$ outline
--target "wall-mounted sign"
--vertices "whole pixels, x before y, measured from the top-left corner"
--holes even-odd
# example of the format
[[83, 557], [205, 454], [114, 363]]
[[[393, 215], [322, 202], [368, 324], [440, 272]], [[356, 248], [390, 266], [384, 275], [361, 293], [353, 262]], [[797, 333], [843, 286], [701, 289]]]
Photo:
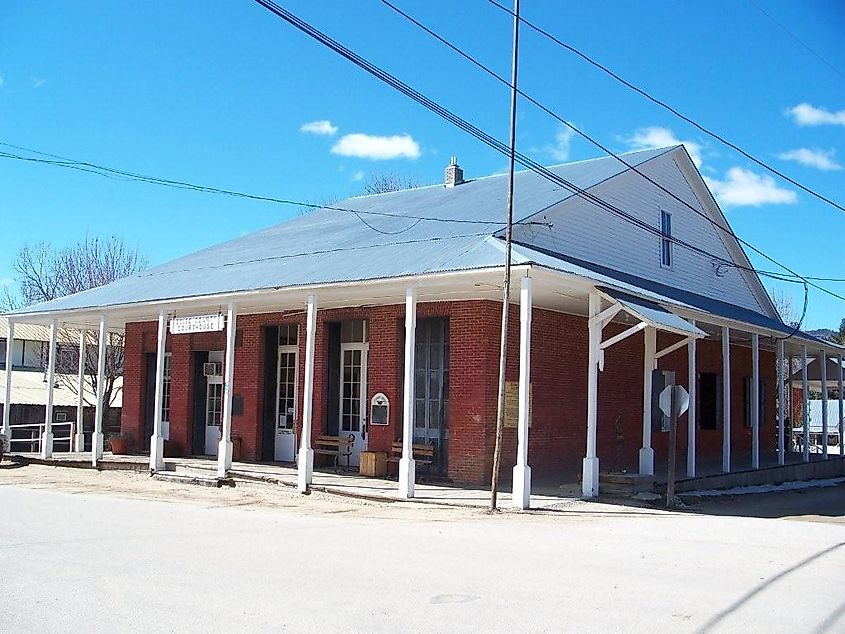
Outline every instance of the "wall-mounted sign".
[[225, 325], [225, 317], [221, 314], [212, 314], [208, 315], [200, 315], [180, 317], [175, 317], [170, 320], [170, 330], [171, 334], [183, 334], [222, 331]]
[[[504, 427], [509, 428], [518, 428], [519, 406], [519, 385], [518, 381], [507, 381], [505, 387]], [[531, 427], [533, 392], [533, 382], [529, 386], [529, 406], [528, 425]]]
[[379, 392], [372, 397], [371, 402], [371, 406], [370, 425], [389, 425], [389, 400], [385, 394]]

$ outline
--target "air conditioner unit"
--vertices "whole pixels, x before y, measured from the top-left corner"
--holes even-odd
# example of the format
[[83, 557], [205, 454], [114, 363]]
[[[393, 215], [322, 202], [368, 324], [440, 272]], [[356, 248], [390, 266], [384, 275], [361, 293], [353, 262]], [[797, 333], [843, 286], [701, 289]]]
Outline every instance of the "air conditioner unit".
[[208, 362], [203, 364], [203, 374], [205, 377], [214, 376], [218, 376], [222, 375], [222, 363], [216, 362]]

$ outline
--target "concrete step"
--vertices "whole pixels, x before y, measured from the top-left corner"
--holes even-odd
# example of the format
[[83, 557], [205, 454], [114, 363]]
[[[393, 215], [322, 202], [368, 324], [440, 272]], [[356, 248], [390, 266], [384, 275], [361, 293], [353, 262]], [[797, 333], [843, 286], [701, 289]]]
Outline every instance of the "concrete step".
[[156, 480], [216, 488], [224, 486], [235, 487], [235, 479], [229, 478], [210, 477], [200, 473], [183, 471], [179, 472], [173, 471], [160, 471], [151, 475]]
[[599, 478], [599, 489], [602, 494], [630, 497], [638, 493], [653, 491], [655, 484], [655, 476], [643, 475], [632, 473], [600, 473]]

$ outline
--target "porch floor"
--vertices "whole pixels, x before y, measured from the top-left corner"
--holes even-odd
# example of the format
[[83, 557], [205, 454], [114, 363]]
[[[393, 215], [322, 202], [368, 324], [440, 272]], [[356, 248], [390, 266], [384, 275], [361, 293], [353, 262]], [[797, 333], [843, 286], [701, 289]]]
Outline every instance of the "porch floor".
[[[406, 501], [398, 496], [398, 484], [395, 480], [362, 476], [352, 471], [314, 468], [312, 490], [366, 499], [385, 501]], [[466, 507], [485, 507], [489, 505], [490, 495], [489, 489], [466, 487], [447, 484], [417, 483], [415, 487], [415, 497], [410, 501]], [[229, 475], [235, 479], [259, 481], [293, 487], [297, 487], [297, 470], [295, 465], [283, 463], [257, 463], [233, 462]], [[558, 486], [535, 483], [532, 488], [531, 509], [550, 509], [568, 505], [580, 499], [580, 484], [574, 483]], [[211, 457], [165, 458], [167, 473], [212, 477], [216, 472], [216, 459]], [[8, 455], [57, 466], [91, 468], [90, 453], [64, 452], [42, 461], [37, 453], [16, 452]], [[143, 471], [148, 470], [149, 458], [144, 455], [116, 455], [106, 452], [101, 462], [102, 469], [128, 469]], [[509, 508], [512, 501], [510, 487], [503, 485], [498, 496], [500, 508]]]

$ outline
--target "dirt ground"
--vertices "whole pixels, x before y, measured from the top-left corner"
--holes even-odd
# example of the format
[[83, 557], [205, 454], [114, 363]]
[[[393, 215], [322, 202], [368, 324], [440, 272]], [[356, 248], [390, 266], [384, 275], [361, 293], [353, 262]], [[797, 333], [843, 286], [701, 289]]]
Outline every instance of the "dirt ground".
[[[208, 508], [238, 507], [245, 509], [287, 509], [301, 515], [344, 515], [376, 519], [452, 521], [490, 519], [485, 509], [399, 501], [381, 502], [319, 492], [304, 496], [288, 486], [238, 481], [236, 487], [213, 488], [152, 479], [148, 474], [119, 470], [96, 471], [89, 469], [17, 464], [5, 460], [0, 466], [0, 486], [15, 484], [30, 488], [51, 489], [74, 493], [88, 493], [202, 506]], [[815, 488], [784, 492], [702, 498], [683, 497], [684, 506], [676, 512], [708, 515], [788, 519], [845, 525], [845, 483], [835, 487]], [[649, 503], [604, 499], [600, 502], [565, 501], [549, 510], [523, 512], [506, 509], [499, 514], [510, 521], [558, 521], [566, 519], [621, 515], [635, 516], [666, 512], [662, 502]]]

